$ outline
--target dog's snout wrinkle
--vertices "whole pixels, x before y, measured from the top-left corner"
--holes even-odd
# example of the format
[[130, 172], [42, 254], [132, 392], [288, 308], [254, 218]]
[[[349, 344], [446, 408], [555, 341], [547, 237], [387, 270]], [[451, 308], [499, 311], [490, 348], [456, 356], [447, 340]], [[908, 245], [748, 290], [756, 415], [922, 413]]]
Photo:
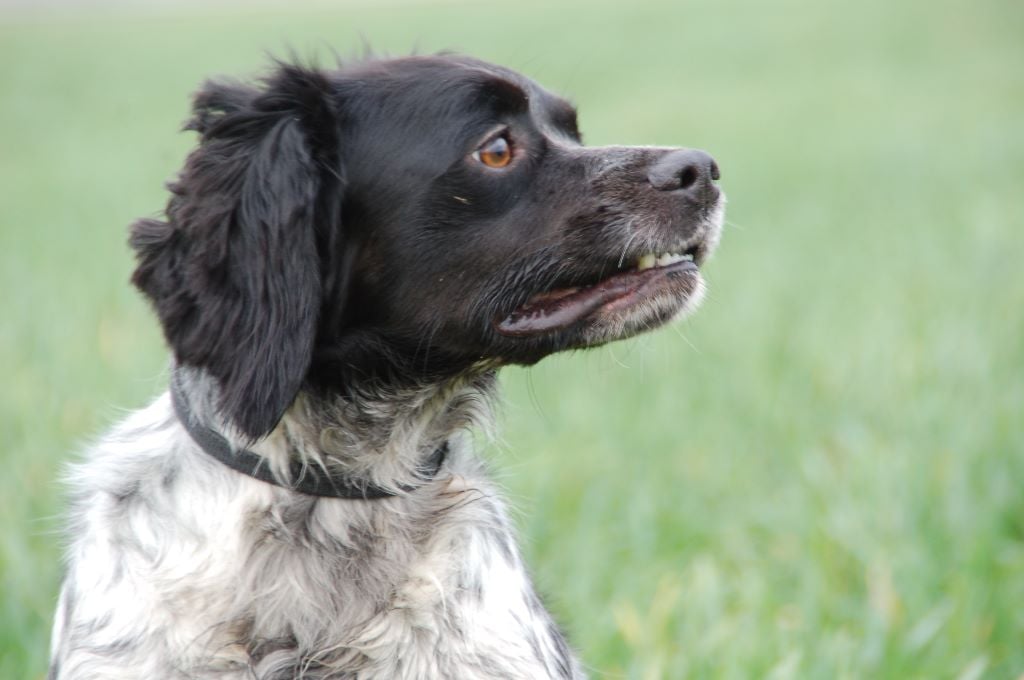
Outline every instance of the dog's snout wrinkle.
[[715, 193], [707, 191], [712, 182], [720, 179], [720, 170], [714, 159], [706, 152], [695, 149], [679, 149], [666, 154], [653, 163], [648, 169], [647, 176], [649, 183], [656, 189], [663, 191], [682, 191], [690, 194]]

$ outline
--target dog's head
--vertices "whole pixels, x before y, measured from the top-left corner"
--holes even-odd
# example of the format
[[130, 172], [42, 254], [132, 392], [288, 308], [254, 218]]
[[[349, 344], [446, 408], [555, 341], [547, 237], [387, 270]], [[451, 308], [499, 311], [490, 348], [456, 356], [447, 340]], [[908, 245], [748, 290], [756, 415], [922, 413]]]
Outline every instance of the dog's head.
[[478, 364], [532, 363], [556, 351], [595, 346], [654, 328], [698, 304], [703, 288], [699, 267], [716, 245], [724, 212], [716, 165], [708, 154], [683, 148], [583, 147], [573, 106], [517, 73], [466, 57], [438, 56], [372, 61], [332, 72], [281, 64], [259, 87], [210, 82], [198, 93], [189, 129], [199, 132], [201, 142], [172, 186], [166, 221], [142, 220], [133, 225], [132, 242], [140, 260], [132, 281], [152, 300], [178, 363], [206, 369], [220, 383], [223, 415], [253, 439], [270, 431], [304, 385], [343, 390], [354, 381], [444, 377]]

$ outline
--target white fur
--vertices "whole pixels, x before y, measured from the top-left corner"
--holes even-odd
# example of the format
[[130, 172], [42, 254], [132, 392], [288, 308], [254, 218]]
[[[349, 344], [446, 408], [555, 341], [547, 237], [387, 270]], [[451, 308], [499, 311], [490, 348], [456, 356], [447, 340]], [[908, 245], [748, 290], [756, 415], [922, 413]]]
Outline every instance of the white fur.
[[[485, 421], [493, 376], [485, 371], [474, 379], [359, 404], [359, 417], [373, 412], [371, 427], [360, 428], [341, 417], [353, 404], [335, 404], [327, 410], [350, 435], [334, 443], [318, 422], [325, 415], [301, 400], [259, 449], [278, 470], [290, 452], [285, 441], [299, 441], [302, 452], [327, 451], [315, 464], [361, 470], [374, 482], [399, 486], [418, 457], [431, 450], [440, 434], [450, 442], [450, 455], [435, 479], [395, 498], [365, 501], [306, 497], [234, 472], [201, 451], [178, 422], [167, 393], [123, 422], [71, 472], [73, 522], [67, 574], [54, 627], [51, 678], [78, 680], [132, 678], [298, 678], [583, 678], [561, 634], [540, 603], [522, 563], [504, 504], [468, 444], [464, 426]], [[204, 403], [203, 376], [191, 375], [192, 406]], [[364, 432], [361, 442], [353, 440], [352, 432]]]

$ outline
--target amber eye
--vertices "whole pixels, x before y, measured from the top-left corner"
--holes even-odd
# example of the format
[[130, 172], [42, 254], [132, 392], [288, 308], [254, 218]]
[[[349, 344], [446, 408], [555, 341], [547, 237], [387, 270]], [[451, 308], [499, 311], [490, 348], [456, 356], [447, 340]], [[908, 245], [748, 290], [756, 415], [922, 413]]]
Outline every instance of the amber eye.
[[510, 143], [505, 135], [501, 135], [487, 142], [482, 146], [473, 154], [474, 158], [490, 168], [504, 168], [512, 161], [512, 148]]

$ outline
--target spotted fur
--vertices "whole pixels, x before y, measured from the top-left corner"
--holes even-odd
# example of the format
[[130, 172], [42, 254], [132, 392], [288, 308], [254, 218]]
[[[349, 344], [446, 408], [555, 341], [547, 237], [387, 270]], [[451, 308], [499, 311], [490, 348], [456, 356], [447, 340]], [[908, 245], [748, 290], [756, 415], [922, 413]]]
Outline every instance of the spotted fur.
[[[503, 500], [473, 448], [475, 433], [489, 432], [499, 367], [534, 363], [556, 351], [595, 346], [660, 325], [697, 305], [705, 286], [696, 269], [717, 243], [724, 201], [716, 185], [717, 165], [701, 151], [639, 147], [584, 148], [571, 105], [515, 72], [465, 57], [443, 55], [361, 63], [332, 71], [282, 64], [256, 86], [215, 80], [202, 86], [188, 127], [200, 141], [173, 182], [165, 219], [144, 219], [133, 225], [131, 242], [139, 261], [132, 280], [152, 304], [173, 355], [174, 380], [197, 424], [262, 457], [278, 485], [234, 471], [203, 451], [183, 425], [167, 393], [120, 424], [71, 468], [67, 570], [54, 623], [50, 680], [179, 679], [183, 680], [578, 679], [582, 667], [530, 581]], [[393, 497], [355, 500], [309, 496], [287, 488], [295, 464], [394, 492]], [[502, 134], [515, 154], [507, 168], [484, 168], [476, 150]], [[423, 461], [446, 442], [450, 453], [432, 480], [418, 476]]]

